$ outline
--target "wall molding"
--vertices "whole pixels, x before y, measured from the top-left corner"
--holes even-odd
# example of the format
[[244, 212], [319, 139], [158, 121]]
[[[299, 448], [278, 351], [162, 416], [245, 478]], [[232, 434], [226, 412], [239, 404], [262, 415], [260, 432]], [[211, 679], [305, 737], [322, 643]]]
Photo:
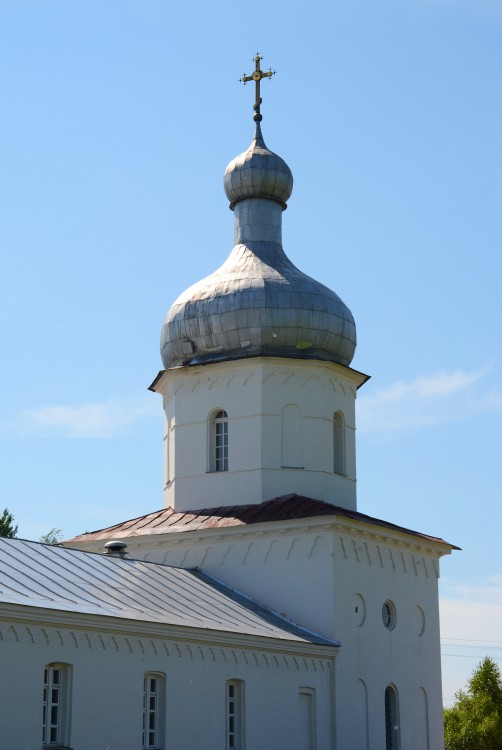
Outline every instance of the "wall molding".
[[95, 653], [110, 652], [126, 655], [137, 655], [142, 661], [143, 657], [161, 659], [163, 666], [165, 660], [186, 660], [204, 662], [231, 664], [259, 669], [263, 666], [269, 668], [302, 671], [325, 671], [330, 669], [331, 658], [312, 658], [238, 647], [218, 647], [208, 644], [195, 644], [188, 641], [153, 638], [130, 638], [121, 634], [113, 635], [76, 628], [45, 627], [29, 626], [22, 623], [10, 623], [0, 620], [0, 648], [25, 647], [27, 643], [35, 648], [49, 652], [45, 658], [51, 661], [56, 661], [61, 658], [72, 661], [68, 651], [75, 650]]

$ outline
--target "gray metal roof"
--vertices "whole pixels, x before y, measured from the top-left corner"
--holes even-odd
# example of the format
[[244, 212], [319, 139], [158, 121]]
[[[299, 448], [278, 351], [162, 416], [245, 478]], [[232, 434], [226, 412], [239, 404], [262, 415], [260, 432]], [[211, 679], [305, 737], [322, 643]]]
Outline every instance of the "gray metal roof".
[[119, 558], [15, 539], [0, 539], [0, 602], [89, 615], [97, 615], [264, 637], [301, 642], [337, 646], [337, 642], [327, 640], [290, 622], [216, 580], [196, 570], [187, 570], [149, 562]]

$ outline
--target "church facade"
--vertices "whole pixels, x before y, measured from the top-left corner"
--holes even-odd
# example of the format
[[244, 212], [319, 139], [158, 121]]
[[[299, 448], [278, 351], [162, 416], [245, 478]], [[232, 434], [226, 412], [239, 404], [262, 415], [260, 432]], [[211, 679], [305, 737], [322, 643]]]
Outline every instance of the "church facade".
[[[303, 662], [291, 651], [277, 682], [258, 657], [252, 677], [247, 657], [221, 669], [211, 665], [205, 694], [194, 703], [194, 723], [215, 716], [221, 729], [203, 745], [210, 750], [272, 750], [280, 746], [303, 750], [441, 750], [443, 743], [438, 594], [439, 560], [455, 548], [443, 540], [364, 515], [356, 509], [356, 396], [368, 377], [350, 367], [357, 343], [354, 317], [339, 296], [292, 265], [282, 246], [282, 215], [292, 191], [293, 177], [285, 161], [267, 148], [261, 130], [259, 83], [263, 75], [256, 57], [255, 135], [249, 148], [228, 165], [224, 178], [225, 191], [234, 215], [234, 246], [226, 262], [211, 275], [192, 286], [174, 302], [163, 324], [161, 339], [162, 368], [150, 388], [162, 398], [165, 420], [164, 509], [65, 541], [66, 551], [102, 552], [105, 543], [123, 551], [128, 561], [198, 572], [313, 636], [303, 649], [311, 650], [313, 660]], [[221, 700], [229, 680], [240, 693], [240, 731], [231, 738], [228, 732], [229, 693]], [[202, 748], [191, 739], [171, 745], [167, 730], [162, 741], [142, 748]], [[157, 658], [148, 661], [152, 674], [170, 675], [159, 646]], [[196, 659], [184, 666], [186, 678], [200, 679]], [[260, 719], [268, 730], [255, 734]], [[124, 740], [120, 748], [139, 747]]]
[[[355, 396], [368, 377], [350, 367], [356, 344], [355, 322], [349, 309], [336, 294], [294, 267], [282, 246], [282, 215], [292, 191], [293, 175], [283, 159], [268, 149], [262, 137], [259, 86], [261, 72], [256, 58], [255, 136], [249, 148], [227, 165], [223, 184], [234, 216], [234, 246], [226, 262], [210, 276], [194, 284], [175, 301], [164, 322], [161, 338], [162, 369], [150, 388], [162, 397], [165, 416], [165, 509], [70, 541], [71, 546], [100, 551], [104, 542], [116, 539], [126, 542], [131, 557], [205, 571], [314, 632], [341, 643], [334, 672], [334, 746], [342, 750], [437, 750], [443, 745], [438, 596], [439, 559], [453, 549], [447, 542], [358, 513], [356, 498]], [[305, 748], [325, 747], [315, 737]]]
[[[245, 737], [248, 747], [286, 746], [301, 747], [315, 734], [321, 746], [331, 747], [334, 729], [331, 705], [333, 664], [339, 645], [291, 623], [203, 573], [125, 558], [110, 545], [106, 555], [53, 547], [21, 540], [0, 539], [0, 745], [13, 750], [63, 749], [94, 750], [122, 750], [215, 747], [242, 748]], [[264, 705], [262, 697], [264, 676], [274, 699]], [[296, 709], [287, 726], [277, 718], [288, 713], [293, 705]]]

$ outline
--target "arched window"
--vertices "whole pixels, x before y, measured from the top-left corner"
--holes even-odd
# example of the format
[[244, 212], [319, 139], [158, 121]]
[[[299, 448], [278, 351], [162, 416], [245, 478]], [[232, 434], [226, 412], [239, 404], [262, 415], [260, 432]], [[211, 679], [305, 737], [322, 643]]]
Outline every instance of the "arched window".
[[70, 719], [69, 712], [71, 689], [71, 665], [62, 663], [52, 663], [45, 666], [44, 671], [43, 702], [43, 711], [42, 742], [43, 746], [70, 746]]
[[345, 422], [344, 417], [341, 411], [336, 411], [333, 417], [333, 468], [335, 474], [346, 475], [345, 462]]
[[396, 689], [390, 684], [385, 691], [385, 722], [386, 750], [400, 750], [400, 738], [398, 708], [398, 699]]
[[229, 680], [226, 684], [226, 750], [242, 750], [244, 746], [244, 683], [240, 680]]
[[145, 673], [143, 684], [143, 716], [142, 739], [142, 749], [146, 750], [163, 747], [165, 731], [164, 722], [164, 708], [165, 674], [153, 672], [151, 673]]
[[209, 422], [209, 471], [214, 472], [228, 471], [228, 455], [229, 451], [228, 436], [228, 415], [225, 410], [219, 409], [212, 412]]

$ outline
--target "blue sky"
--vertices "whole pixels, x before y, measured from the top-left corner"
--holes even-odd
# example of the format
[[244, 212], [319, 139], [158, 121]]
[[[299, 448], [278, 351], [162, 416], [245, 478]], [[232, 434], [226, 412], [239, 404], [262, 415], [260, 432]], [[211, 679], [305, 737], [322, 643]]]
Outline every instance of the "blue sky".
[[253, 89], [237, 82], [258, 49], [278, 76], [263, 83], [264, 140], [291, 166], [296, 183], [284, 220], [284, 246], [294, 263], [335, 290], [352, 310], [359, 330], [354, 367], [372, 375], [358, 401], [358, 499], [360, 511], [445, 538], [464, 549], [443, 562], [441, 579], [444, 689], [446, 703], [486, 652], [502, 660], [501, 482], [499, 473], [502, 417], [501, 250], [502, 6], [495, 0], [317, 0], [262, 4], [141, 1], [15, 0], [0, 3], [0, 68], [2, 99], [0, 331], [2, 347], [0, 422], [0, 505], [14, 512], [21, 536], [35, 539], [55, 525], [70, 537], [162, 506], [162, 419], [160, 399], [146, 389], [160, 368], [159, 335], [164, 314], [181, 290], [218, 267], [232, 246], [232, 218], [221, 186], [224, 167], [251, 142]]

